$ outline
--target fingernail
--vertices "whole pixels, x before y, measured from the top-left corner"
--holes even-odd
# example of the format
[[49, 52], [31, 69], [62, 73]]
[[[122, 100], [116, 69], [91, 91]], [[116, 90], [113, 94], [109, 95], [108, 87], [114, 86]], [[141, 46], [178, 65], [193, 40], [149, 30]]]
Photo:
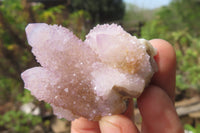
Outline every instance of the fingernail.
[[106, 116], [102, 118], [99, 123], [101, 132], [106, 133], [122, 133], [120, 126], [116, 124], [116, 118], [117, 120], [116, 116]]

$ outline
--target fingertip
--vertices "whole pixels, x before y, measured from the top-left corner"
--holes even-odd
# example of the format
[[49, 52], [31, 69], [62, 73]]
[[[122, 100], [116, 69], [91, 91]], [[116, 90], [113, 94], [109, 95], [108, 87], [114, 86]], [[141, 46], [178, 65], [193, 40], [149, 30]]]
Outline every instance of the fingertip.
[[153, 47], [157, 49], [158, 53], [155, 57], [156, 63], [157, 61], [158, 69], [158, 70], [154, 75], [152, 79], [152, 84], [154, 84], [164, 89], [168, 95], [169, 95], [173, 102], [174, 98], [175, 88], [175, 83], [176, 65], [176, 56], [175, 51], [172, 45], [168, 42], [164, 40], [160, 39], [152, 39], [154, 40], [150, 40], [150, 42], [153, 46]]
[[138, 133], [138, 131], [136, 127], [132, 121], [128, 118], [122, 115], [115, 115], [111, 116], [106, 116], [101, 119], [99, 123], [100, 129], [102, 133]]
[[166, 55], [164, 56], [168, 58], [169, 61], [170, 59], [171, 63], [175, 63], [176, 65], [176, 55], [175, 51], [173, 47], [168, 41], [161, 39], [153, 39], [149, 41], [153, 46], [155, 48], [159, 51], [158, 52], [164, 55]]

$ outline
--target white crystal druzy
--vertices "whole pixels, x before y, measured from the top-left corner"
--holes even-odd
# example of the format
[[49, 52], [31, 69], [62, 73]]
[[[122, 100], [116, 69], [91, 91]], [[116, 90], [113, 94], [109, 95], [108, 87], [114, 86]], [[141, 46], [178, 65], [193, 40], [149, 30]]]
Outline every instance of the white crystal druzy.
[[121, 27], [115, 24], [107, 25], [109, 24], [98, 25], [86, 36], [86, 40], [83, 42], [67, 29], [63, 27], [55, 25], [49, 25], [42, 23], [37, 23], [35, 24], [30, 24], [26, 27], [26, 31], [28, 42], [32, 47], [32, 51], [40, 65], [42, 66], [29, 69], [22, 73], [22, 78], [25, 83], [25, 88], [29, 89], [34, 96], [40, 100], [43, 100], [50, 103], [54, 110], [54, 112], [58, 117], [72, 120], [81, 116], [93, 120], [97, 120], [102, 116], [114, 114], [120, 114], [126, 110], [125, 98], [137, 97], [141, 94], [143, 90], [148, 84], [150, 80], [157, 68], [153, 57], [156, 53], [156, 52], [149, 42], [143, 39], [138, 39], [124, 31]]

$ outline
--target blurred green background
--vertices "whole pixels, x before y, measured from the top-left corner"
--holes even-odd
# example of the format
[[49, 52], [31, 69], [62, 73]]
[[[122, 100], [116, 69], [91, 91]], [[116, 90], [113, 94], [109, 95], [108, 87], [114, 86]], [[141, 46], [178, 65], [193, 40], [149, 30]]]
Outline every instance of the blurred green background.
[[20, 74], [26, 69], [38, 65], [35, 60], [31, 52], [31, 49], [27, 42], [24, 29], [28, 23], [44, 22], [50, 24], [57, 24], [62, 25], [70, 29], [82, 40], [92, 27], [100, 23], [116, 23], [121, 25], [129, 33], [138, 37], [147, 39], [160, 38], [167, 40], [173, 45], [176, 51], [177, 59], [176, 92], [176, 104], [177, 110], [181, 108], [188, 110], [187, 107], [193, 108], [192, 111], [184, 113], [179, 113], [180, 118], [185, 128], [186, 129], [196, 133], [200, 132], [200, 107], [198, 106], [200, 102], [199, 98], [200, 86], [200, 0], [172, 0], [169, 4], [155, 8], [141, 7], [134, 4], [134, 0], [130, 3], [120, 0], [83, 0], [0, 0], [0, 132], [10, 133], [42, 132], [53, 133], [70, 132], [70, 122], [63, 120], [58, 120], [52, 113], [51, 107], [46, 103], [37, 101], [34, 97], [31, 96], [30, 92], [24, 89]]

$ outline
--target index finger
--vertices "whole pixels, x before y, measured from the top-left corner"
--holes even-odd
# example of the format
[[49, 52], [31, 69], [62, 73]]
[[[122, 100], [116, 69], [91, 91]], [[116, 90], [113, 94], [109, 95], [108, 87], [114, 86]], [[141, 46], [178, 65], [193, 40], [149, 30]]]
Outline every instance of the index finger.
[[150, 40], [150, 42], [153, 46], [153, 47], [157, 49], [158, 52], [156, 56], [155, 55], [155, 59], [158, 65], [158, 70], [154, 75], [152, 80], [152, 84], [156, 85], [163, 89], [165, 89], [164, 90], [172, 100], [173, 101], [174, 101], [175, 93], [175, 85], [176, 61], [176, 55], [174, 50], [171, 44], [164, 40], [160, 39], [152, 39], [154, 40]]

